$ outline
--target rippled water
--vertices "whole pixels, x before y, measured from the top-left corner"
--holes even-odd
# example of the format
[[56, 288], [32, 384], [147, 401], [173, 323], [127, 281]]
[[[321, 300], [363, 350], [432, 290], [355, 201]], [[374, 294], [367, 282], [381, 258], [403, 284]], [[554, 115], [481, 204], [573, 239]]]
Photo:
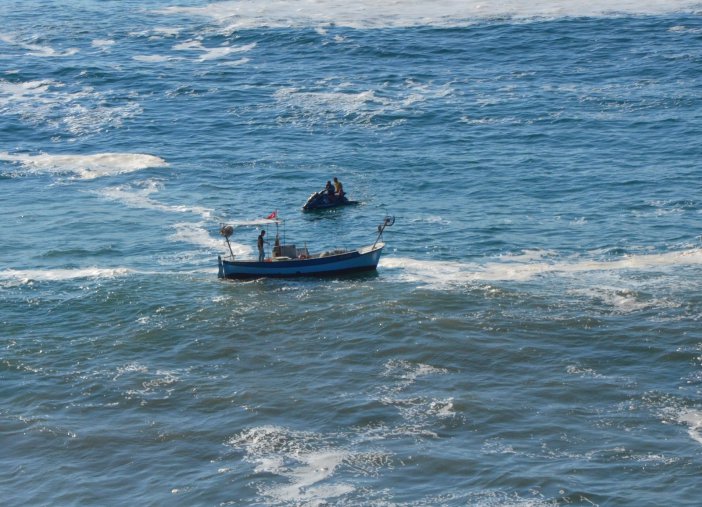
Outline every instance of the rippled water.
[[[234, 2], [7, 2], [0, 5], [0, 207], [5, 221], [0, 231], [0, 491], [7, 505], [661, 505], [697, 505], [702, 458], [702, 355], [699, 140], [702, 121], [702, 27], [696, 2], [535, 2], [531, 3], [425, 2], [248, 1]], [[221, 223], [238, 224], [232, 246], [238, 257], [253, 256], [257, 229], [249, 224], [275, 210], [283, 217], [285, 238], [314, 250], [370, 244], [385, 214], [396, 216], [377, 274], [332, 279], [219, 281], [215, 258], [226, 250], [218, 232]], [[362, 205], [324, 213], [302, 214], [305, 199], [335, 175]]]

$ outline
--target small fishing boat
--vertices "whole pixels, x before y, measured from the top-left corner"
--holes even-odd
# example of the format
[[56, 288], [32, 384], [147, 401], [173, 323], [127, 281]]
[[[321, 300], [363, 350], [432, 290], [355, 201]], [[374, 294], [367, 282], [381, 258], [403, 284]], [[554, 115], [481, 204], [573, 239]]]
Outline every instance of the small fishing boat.
[[375, 270], [377, 266], [383, 249], [385, 245], [381, 240], [385, 228], [394, 225], [394, 217], [385, 217], [383, 223], [378, 226], [378, 234], [375, 242], [371, 245], [349, 250], [342, 250], [338, 249], [316, 253], [310, 253], [306, 247], [298, 248], [293, 244], [280, 244], [276, 233], [276, 243], [273, 249], [273, 255], [262, 262], [255, 260], [236, 260], [228, 238], [233, 234], [234, 228], [230, 225], [223, 225], [220, 230], [220, 234], [225, 238], [231, 258], [227, 260], [218, 255], [219, 270], [218, 274], [219, 278], [232, 279], [246, 279], [266, 277], [276, 277], [281, 278], [307, 276], [328, 276]]
[[338, 207], [358, 204], [358, 201], [349, 200], [344, 194], [340, 197], [331, 195], [325, 190], [312, 193], [302, 208], [305, 211], [310, 211], [326, 209]]

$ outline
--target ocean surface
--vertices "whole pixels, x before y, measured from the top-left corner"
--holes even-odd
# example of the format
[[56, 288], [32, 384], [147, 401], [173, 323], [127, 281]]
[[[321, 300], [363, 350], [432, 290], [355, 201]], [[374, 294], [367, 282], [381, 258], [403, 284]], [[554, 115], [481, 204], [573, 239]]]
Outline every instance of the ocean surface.
[[[213, 3], [197, 0], [3, 0], [0, 5], [0, 493], [3, 505], [276, 506], [699, 506], [702, 474], [702, 2], [654, 0], [426, 1], [247, 0]], [[260, 219], [277, 210], [286, 240], [314, 251], [372, 244], [385, 215], [396, 217], [376, 274], [326, 279], [227, 281], [217, 279], [217, 256], [226, 253], [220, 225], [236, 225], [231, 247], [238, 258], [254, 257]], [[305, 199], [336, 175], [359, 206], [303, 214]]]

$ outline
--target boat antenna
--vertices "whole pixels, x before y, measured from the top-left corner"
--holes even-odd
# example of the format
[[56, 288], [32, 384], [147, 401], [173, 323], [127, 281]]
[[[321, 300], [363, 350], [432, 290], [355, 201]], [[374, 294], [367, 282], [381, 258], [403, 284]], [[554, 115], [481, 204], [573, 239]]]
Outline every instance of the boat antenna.
[[281, 222], [283, 225], [283, 245], [285, 245], [285, 221], [284, 219], [280, 219], [277, 215], [277, 210], [276, 210], [274, 218], [271, 219], [275, 221], [274, 222], [276, 227], [276, 235], [278, 238], [279, 234], [279, 226]]
[[383, 223], [378, 225], [378, 235], [372, 247], [373, 249], [381, 238], [384, 231], [386, 227], [392, 226], [395, 222], [395, 216], [385, 216]]
[[229, 237], [233, 234], [234, 230], [233, 226], [229, 225], [221, 224], [220, 233], [225, 239], [231, 255], [232, 260], [236, 256], [234, 256], [229, 239]]

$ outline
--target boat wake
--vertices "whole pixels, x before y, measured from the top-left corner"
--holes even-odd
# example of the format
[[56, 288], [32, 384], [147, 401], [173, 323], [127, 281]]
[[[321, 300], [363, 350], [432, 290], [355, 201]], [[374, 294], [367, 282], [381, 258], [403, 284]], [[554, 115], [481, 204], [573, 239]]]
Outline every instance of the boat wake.
[[484, 263], [470, 263], [447, 261], [433, 261], [389, 256], [381, 259], [380, 265], [382, 269], [394, 271], [400, 279], [436, 289], [449, 289], [457, 286], [483, 282], [506, 281], [524, 282], [543, 276], [553, 276], [570, 277], [586, 273], [607, 272], [664, 270], [673, 267], [702, 265], [702, 248], [656, 254], [628, 255], [618, 259], [608, 260], [597, 260], [574, 257], [563, 260], [554, 257], [552, 252], [533, 251], [516, 256], [504, 256], [495, 261]]

